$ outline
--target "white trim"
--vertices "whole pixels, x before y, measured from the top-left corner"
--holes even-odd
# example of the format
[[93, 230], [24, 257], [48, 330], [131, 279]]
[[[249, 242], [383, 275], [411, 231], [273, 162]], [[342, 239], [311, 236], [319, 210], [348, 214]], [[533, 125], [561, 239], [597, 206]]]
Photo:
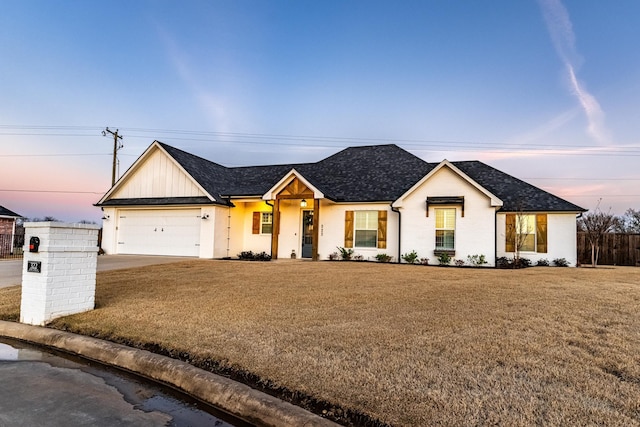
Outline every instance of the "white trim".
[[325, 195], [314, 186], [294, 168], [289, 172], [263, 195], [262, 196], [262, 200], [274, 200], [276, 195], [286, 187], [291, 178], [297, 178], [310, 189], [314, 192], [314, 199], [323, 199]]
[[402, 207], [405, 198], [406, 198], [423, 184], [442, 168], [447, 167], [471, 185], [489, 198], [492, 207], [499, 207], [503, 206], [502, 200], [483, 187], [447, 160], [446, 159], [441, 162], [433, 169], [407, 191], [392, 203], [392, 207], [397, 208]]

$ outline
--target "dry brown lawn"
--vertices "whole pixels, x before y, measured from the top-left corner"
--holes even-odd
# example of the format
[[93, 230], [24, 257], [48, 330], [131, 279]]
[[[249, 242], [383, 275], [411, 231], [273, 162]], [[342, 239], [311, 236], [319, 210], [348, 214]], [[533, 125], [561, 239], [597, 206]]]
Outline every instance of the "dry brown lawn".
[[[367, 414], [391, 425], [640, 425], [640, 268], [534, 268], [519, 270], [448, 268], [349, 262], [243, 262], [194, 260], [175, 264], [98, 273], [97, 310], [57, 320], [52, 326], [130, 343], [154, 343], [165, 348], [188, 353], [195, 359], [219, 361], [222, 366], [252, 373], [274, 385]], [[0, 316], [15, 318], [19, 303], [17, 288], [0, 290]]]

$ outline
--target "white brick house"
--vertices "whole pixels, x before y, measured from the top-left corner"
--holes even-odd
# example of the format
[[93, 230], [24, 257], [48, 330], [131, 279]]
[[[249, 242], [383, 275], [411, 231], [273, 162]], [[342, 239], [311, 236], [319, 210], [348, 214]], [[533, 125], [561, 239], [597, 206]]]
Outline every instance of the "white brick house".
[[461, 261], [472, 255], [484, 255], [491, 266], [499, 256], [513, 256], [513, 241], [518, 233], [514, 226], [516, 215], [518, 224], [528, 224], [521, 255], [532, 260], [563, 258], [576, 265], [576, 218], [584, 209], [480, 162], [452, 162], [428, 163], [394, 145], [385, 145], [348, 148], [315, 163], [228, 168], [159, 142], [155, 141], [97, 204], [104, 211], [102, 247], [106, 253], [180, 255], [208, 258], [234, 257], [242, 251], [266, 252], [276, 258], [289, 258], [294, 251], [297, 257], [325, 259], [339, 247], [350, 248], [365, 259], [374, 259], [377, 254], [386, 253], [398, 261], [403, 253], [414, 251], [433, 262], [442, 251]]

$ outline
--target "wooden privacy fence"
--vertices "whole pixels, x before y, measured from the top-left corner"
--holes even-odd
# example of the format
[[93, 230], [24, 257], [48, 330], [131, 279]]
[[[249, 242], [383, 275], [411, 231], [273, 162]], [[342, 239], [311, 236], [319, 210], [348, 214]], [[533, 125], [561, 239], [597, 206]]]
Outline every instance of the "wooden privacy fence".
[[[602, 239], [598, 263], [600, 265], [640, 266], [640, 234], [606, 233]], [[591, 246], [585, 232], [578, 232], [577, 238], [578, 260], [581, 264], [591, 264]]]

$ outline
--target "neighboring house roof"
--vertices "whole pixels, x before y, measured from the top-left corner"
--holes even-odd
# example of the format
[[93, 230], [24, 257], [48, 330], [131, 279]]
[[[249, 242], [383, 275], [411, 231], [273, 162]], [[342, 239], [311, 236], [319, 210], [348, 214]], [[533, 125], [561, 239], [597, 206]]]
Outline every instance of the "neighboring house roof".
[[[329, 199], [338, 202], [392, 202], [399, 198], [439, 164], [426, 162], [394, 144], [356, 147], [350, 147], [315, 163], [309, 163], [240, 167], [226, 167], [160, 142], [156, 141], [198, 184], [219, 202], [224, 203], [230, 198], [263, 196], [288, 173], [294, 169]], [[478, 161], [450, 162], [461, 171], [504, 202], [502, 211], [559, 211], [578, 212], [584, 209], [536, 187]], [[174, 200], [162, 203], [163, 199], [115, 199], [102, 202], [99, 206], [120, 205], [187, 203], [186, 199], [178, 201]], [[196, 200], [195, 204], [204, 204], [206, 200]]]
[[0, 217], [7, 217], [22, 218], [22, 216], [2, 206], [0, 206]]

